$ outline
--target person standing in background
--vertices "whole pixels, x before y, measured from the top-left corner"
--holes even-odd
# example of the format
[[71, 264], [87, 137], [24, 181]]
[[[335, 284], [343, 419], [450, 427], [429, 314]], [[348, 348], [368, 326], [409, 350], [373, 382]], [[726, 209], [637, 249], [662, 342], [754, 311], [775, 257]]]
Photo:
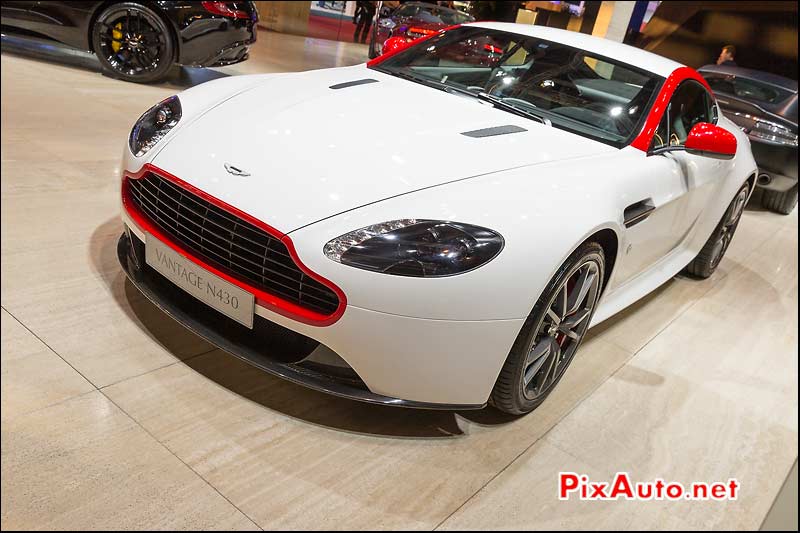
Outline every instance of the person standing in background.
[[[375, 3], [371, 1], [366, 1], [358, 0], [353, 21], [356, 25], [353, 41], [357, 43], [365, 43], [370, 30], [375, 12]], [[359, 40], [359, 34], [361, 35]]]
[[722, 66], [738, 66], [734, 60], [736, 52], [736, 49], [734, 45], [729, 44], [724, 46], [721, 51], [720, 55], [716, 61], [716, 64]]

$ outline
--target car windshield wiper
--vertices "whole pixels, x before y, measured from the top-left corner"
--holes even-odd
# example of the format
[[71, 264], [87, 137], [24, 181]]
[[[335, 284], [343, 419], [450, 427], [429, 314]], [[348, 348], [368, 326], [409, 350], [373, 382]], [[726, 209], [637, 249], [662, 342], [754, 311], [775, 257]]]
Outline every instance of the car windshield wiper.
[[549, 126], [553, 126], [551, 120], [542, 115], [524, 110], [505, 102], [499, 97], [482, 92], [475, 92], [468, 89], [444, 83], [428, 78], [421, 77], [402, 71], [395, 71], [381, 70], [383, 72], [453, 94], [457, 94], [464, 95], [491, 103], [497, 108], [541, 123]]
[[391, 71], [385, 70], [386, 73], [411, 81], [415, 82], [434, 88], [451, 93], [461, 94], [473, 97], [477, 97], [477, 93], [474, 92], [467, 89], [451, 85], [428, 78], [416, 76], [407, 72], [399, 71]]
[[531, 111], [527, 111], [506, 102], [501, 98], [487, 93], [482, 92], [477, 94], [472, 93], [477, 99], [491, 103], [495, 107], [514, 114], [537, 121], [548, 126], [552, 126], [552, 123], [550, 119], [544, 116]]

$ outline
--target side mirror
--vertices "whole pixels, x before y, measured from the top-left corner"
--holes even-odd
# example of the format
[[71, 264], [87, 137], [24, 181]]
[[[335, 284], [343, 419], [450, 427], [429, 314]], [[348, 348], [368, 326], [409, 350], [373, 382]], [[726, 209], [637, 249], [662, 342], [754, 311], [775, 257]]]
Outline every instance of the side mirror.
[[691, 130], [688, 135], [684, 145], [687, 152], [694, 154], [699, 155], [722, 159], [730, 159], [735, 156], [737, 147], [737, 141], [734, 135], [721, 127], [708, 123], [701, 123], [695, 125]]

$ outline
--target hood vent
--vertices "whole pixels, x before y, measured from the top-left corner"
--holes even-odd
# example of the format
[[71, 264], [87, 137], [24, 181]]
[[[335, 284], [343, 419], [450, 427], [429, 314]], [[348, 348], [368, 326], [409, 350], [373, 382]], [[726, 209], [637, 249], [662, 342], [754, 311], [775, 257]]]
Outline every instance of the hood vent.
[[526, 129], [515, 125], [502, 125], [504, 126], [499, 126], [463, 132], [461, 134], [469, 137], [478, 138], [488, 137], [522, 132], [526, 132]]
[[329, 87], [329, 88], [334, 90], [347, 88], [349, 87], [379, 82], [375, 79], [368, 78], [336, 84]]

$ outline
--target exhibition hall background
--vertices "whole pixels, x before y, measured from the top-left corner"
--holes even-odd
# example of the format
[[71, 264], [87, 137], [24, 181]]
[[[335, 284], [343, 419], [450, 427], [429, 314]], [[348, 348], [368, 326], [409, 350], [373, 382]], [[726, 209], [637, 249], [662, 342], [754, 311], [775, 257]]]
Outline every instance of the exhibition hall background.
[[[626, 2], [604, 1], [551, 2], [545, 1], [513, 2], [478, 2], [471, 2], [470, 9], [478, 20], [495, 20], [536, 24], [582, 32], [635, 45], [696, 68], [715, 61], [722, 45], [734, 44], [737, 48], [737, 62], [740, 66], [762, 70], [797, 79], [798, 44], [797, 19], [797, 2], [773, 1], [744, 2], [738, 1], [671, 1], [667, 2], [647, 1]], [[324, 39], [352, 41], [354, 30], [353, 18], [356, 8], [356, 1], [297, 1], [257, 2], [262, 27], [274, 31]], [[389, 7], [399, 2], [383, 2]]]

